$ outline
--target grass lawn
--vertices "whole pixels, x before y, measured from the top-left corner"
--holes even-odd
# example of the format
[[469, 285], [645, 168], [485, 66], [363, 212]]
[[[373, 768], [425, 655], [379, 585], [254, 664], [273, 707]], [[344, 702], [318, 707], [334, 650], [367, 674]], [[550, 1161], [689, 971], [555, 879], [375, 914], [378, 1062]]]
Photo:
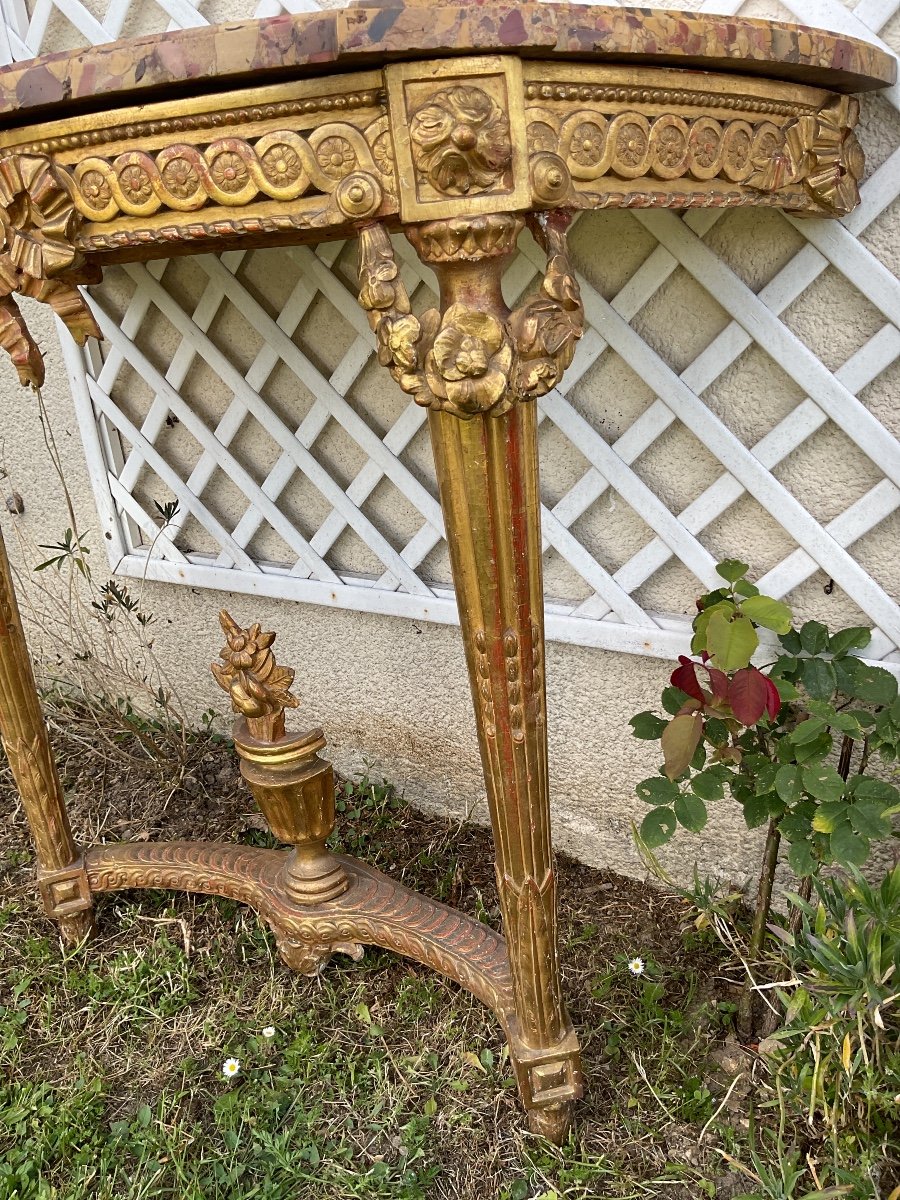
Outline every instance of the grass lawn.
[[[568, 1144], [558, 1150], [527, 1133], [497, 1024], [473, 997], [412, 963], [373, 949], [359, 965], [338, 957], [316, 980], [295, 976], [276, 958], [273, 939], [251, 910], [229, 901], [157, 892], [115, 894], [98, 898], [98, 935], [89, 946], [64, 953], [34, 897], [32, 855], [17, 798], [6, 770], [0, 780], [4, 817], [0, 834], [0, 1200], [109, 1200], [165, 1197], [174, 1200], [324, 1200], [350, 1198], [513, 1200], [592, 1197], [689, 1199], [757, 1194], [757, 1184], [733, 1162], [751, 1168], [750, 1143], [773, 1165], [780, 1161], [766, 1070], [756, 1057], [727, 1039], [739, 975], [717, 940], [696, 930], [687, 904], [650, 886], [560, 859], [562, 955], [566, 992], [582, 1042], [589, 1090]], [[200, 738], [175, 767], [141, 760], [136, 750], [98, 757], [62, 725], [54, 730], [77, 837], [84, 839], [215, 837], [269, 844], [227, 746]], [[337, 846], [494, 925], [499, 919], [486, 831], [423, 815], [379, 785], [342, 785]], [[626, 961], [637, 954], [648, 964], [643, 977], [630, 975]], [[786, 1145], [808, 1150], [803, 1131], [786, 1130]], [[221, 1069], [229, 1056], [240, 1060], [239, 1074], [227, 1081]]]

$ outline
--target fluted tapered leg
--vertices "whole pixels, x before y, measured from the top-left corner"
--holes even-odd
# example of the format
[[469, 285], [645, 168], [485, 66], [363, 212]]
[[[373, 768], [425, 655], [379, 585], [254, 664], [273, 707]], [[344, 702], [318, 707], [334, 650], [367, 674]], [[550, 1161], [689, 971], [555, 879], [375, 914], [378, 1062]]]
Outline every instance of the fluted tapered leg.
[[0, 732], [11, 770], [22, 800], [36, 849], [39, 886], [47, 914], [59, 920], [63, 937], [70, 942], [78, 942], [92, 929], [93, 919], [90, 892], [79, 849], [74, 841], [29, 658], [5, 546], [0, 535]]
[[360, 298], [377, 336], [379, 358], [404, 390], [429, 409], [429, 423], [474, 704], [496, 850], [496, 873], [511, 971], [515, 1013], [509, 1025], [511, 1055], [532, 1128], [557, 1141], [564, 1137], [581, 1084], [578, 1044], [562, 998], [557, 949], [556, 894], [550, 830], [543, 648], [543, 598], [535, 400], [554, 386], [571, 359], [583, 326], [583, 312], [565, 248], [566, 214], [557, 211], [533, 221], [533, 231], [547, 251], [548, 265], [540, 290], [510, 312], [501, 293], [502, 274], [512, 258], [525, 220], [509, 213], [451, 217], [408, 227], [405, 232], [422, 260], [434, 270], [440, 287], [440, 308], [413, 314], [385, 229], [375, 224], [360, 233]]
[[429, 416], [495, 842], [497, 883], [511, 966], [520, 1044], [511, 1047], [534, 1128], [555, 1137], [568, 1124], [571, 1102], [580, 1090], [577, 1045], [561, 994], [557, 949], [556, 892], [550, 831], [543, 647], [543, 609], [535, 414], [534, 404], [518, 404], [504, 416], [481, 416], [464, 421], [441, 411]]

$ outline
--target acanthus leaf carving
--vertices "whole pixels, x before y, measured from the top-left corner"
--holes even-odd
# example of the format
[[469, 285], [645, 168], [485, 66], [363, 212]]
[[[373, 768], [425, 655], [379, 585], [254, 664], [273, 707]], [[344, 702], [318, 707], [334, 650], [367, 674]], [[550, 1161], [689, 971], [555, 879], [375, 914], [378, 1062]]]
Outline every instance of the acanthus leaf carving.
[[44, 369], [41, 353], [31, 336], [13, 295], [17, 293], [50, 305], [81, 345], [88, 336], [100, 338], [100, 332], [72, 278], [82, 264], [74, 246], [81, 218], [73, 202], [64, 172], [46, 156], [34, 154], [9, 154], [0, 159], [0, 229], [3, 243], [0, 252], [0, 345], [10, 353], [22, 384], [38, 388], [44, 383]]

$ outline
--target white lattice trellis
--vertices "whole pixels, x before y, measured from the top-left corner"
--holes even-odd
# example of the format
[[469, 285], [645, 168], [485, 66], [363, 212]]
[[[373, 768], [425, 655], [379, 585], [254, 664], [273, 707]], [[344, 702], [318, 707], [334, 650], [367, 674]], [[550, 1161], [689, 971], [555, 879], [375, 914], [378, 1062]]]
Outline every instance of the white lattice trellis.
[[[541, 402], [541, 444], [550, 463], [542, 518], [548, 582], [548, 635], [557, 640], [668, 657], [685, 650], [688, 617], [657, 612], [653, 581], [669, 578], [670, 594], [688, 598], [697, 581], [714, 586], [718, 523], [743, 503], [776, 528], [783, 551], [769, 563], [760, 585], [776, 597], [795, 593], [820, 572], [877, 628], [869, 654], [900, 672], [900, 615], [894, 579], [870, 564], [860, 548], [886, 530], [900, 505], [900, 441], [860, 395], [900, 358], [900, 287], [878, 234], [900, 194], [900, 146], [885, 154], [865, 184], [861, 207], [841, 222], [804, 222], [767, 213], [765, 233], [794, 243], [763, 281], [748, 284], [719, 237], [748, 216], [711, 210], [616, 213], [644, 248], [627, 278], [612, 288], [582, 277], [589, 328], [562, 386]], [[387, 387], [373, 362], [374, 342], [353, 294], [352, 248], [333, 244], [275, 252], [238, 252], [114, 270], [89, 299], [107, 342], [83, 354], [61, 335], [112, 568], [122, 574], [446, 622], [456, 621], [439, 508], [429, 471], [424, 412]], [[174, 0], [112, 0], [102, 17], [78, 0], [2, 0], [6, 60], [128, 33], [140, 8], [141, 33], [228, 17]], [[865, 459], [865, 484], [844, 508], [831, 496], [826, 517], [791, 486], [791, 470], [829, 429]], [[742, 438], [716, 400], [749, 354], [761, 352], [784, 385], [787, 400], [762, 436]], [[842, 364], [811, 348], [795, 316], [824, 277], [842, 290], [855, 334]], [[785, 0], [788, 17], [873, 39], [898, 17], [899, 0], [861, 0], [851, 12], [836, 0]], [[687, 286], [711, 315], [702, 348], [684, 365], [654, 335], [654, 322], [678, 320], [677, 297]], [[603, 371], [639, 379], [653, 396], [611, 435], [603, 422], [610, 395], [598, 381]], [[697, 449], [699, 486], [684, 500], [650, 464], [673, 440]], [[530, 287], [544, 262], [531, 242], [508, 274], [509, 298]], [[404, 241], [397, 241], [409, 289], [421, 303], [432, 281]], [[878, 99], [884, 128], [900, 128], [900, 88]], [[314, 8], [313, 3], [263, 0], [254, 15]], [[742, 0], [715, 0], [700, 9], [736, 13]]]

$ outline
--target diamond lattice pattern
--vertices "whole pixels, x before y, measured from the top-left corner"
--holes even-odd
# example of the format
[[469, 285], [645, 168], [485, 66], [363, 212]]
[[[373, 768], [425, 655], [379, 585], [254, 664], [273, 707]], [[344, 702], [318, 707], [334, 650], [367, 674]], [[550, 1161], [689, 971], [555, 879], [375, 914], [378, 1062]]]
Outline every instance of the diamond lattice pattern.
[[[900, 189], [900, 88], [867, 99], [862, 137], [870, 162], [861, 207], [841, 222], [800, 221], [766, 210], [635, 211], [584, 215], [572, 235], [590, 325], [563, 385], [540, 402], [544, 544], [549, 637], [662, 657], [683, 651], [697, 587], [714, 584], [716, 559], [738, 552], [752, 563], [764, 591], [821, 614], [823, 589], [829, 596], [828, 619], [869, 622], [877, 628], [869, 654], [900, 670], [900, 409], [893, 400], [900, 377], [900, 292], [896, 230]], [[406, 400], [375, 362], [373, 339], [355, 300], [355, 248], [333, 243], [310, 249], [237, 252], [110, 269], [89, 300], [107, 340], [83, 354], [61, 333], [113, 569], [125, 574], [449, 622], [457, 619], [423, 410]], [[9, 56], [235, 16], [177, 0], [112, 0], [103, 15], [74, 0], [37, 0], [32, 8], [3, 0]], [[835, 0], [792, 0], [781, 16], [895, 43], [900, 39], [898, 0], [861, 0], [852, 12]], [[544, 264], [537, 246], [526, 241], [505, 282], [509, 301], [535, 285]], [[396, 239], [409, 289], [419, 307], [434, 303], [434, 281], [402, 238]], [[255, 15], [314, 6], [264, 0]], [[755, 7], [716, 0], [705, 8], [756, 15]]]

